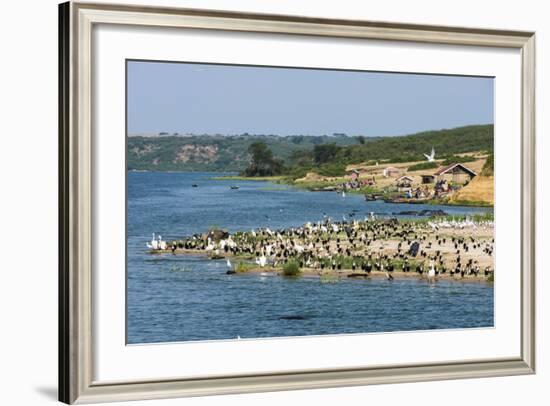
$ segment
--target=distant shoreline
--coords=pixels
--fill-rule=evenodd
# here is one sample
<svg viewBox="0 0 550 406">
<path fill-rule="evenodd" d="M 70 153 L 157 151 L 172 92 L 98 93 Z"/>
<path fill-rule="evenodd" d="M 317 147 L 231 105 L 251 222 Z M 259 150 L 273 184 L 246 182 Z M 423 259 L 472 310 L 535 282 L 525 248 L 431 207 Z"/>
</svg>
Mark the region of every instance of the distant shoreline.
<svg viewBox="0 0 550 406">
<path fill-rule="evenodd" d="M 157 171 L 153 170 L 145 170 L 129 169 L 128 172 L 139 173 L 191 173 L 218 174 L 221 176 L 212 176 L 208 179 L 220 181 L 253 181 L 257 182 L 264 181 L 287 185 L 312 192 L 341 192 L 341 190 L 323 190 L 317 187 L 318 182 L 298 182 L 290 180 L 288 177 L 280 175 L 276 176 L 263 176 L 253 177 L 237 175 L 223 175 L 229 172 L 190 171 L 162 170 Z M 391 201 L 379 199 L 391 204 L 393 203 L 408 204 L 424 204 L 431 205 L 454 206 L 471 207 L 494 208 L 494 205 L 483 201 L 459 200 L 441 200 L 435 199 L 400 201 Z M 354 194 L 367 195 L 364 191 L 360 189 L 348 189 L 344 191 L 349 194 Z M 330 186 L 335 182 L 330 183 L 326 186 Z"/>
<path fill-rule="evenodd" d="M 341 190 L 324 190 L 314 187 L 314 183 L 289 181 L 287 177 L 283 176 L 250 177 L 237 175 L 232 175 L 230 176 L 218 176 L 210 178 L 213 180 L 262 181 L 268 181 L 280 184 L 289 185 L 304 190 L 312 192 L 334 192 L 341 193 Z M 379 199 L 391 204 L 397 203 L 402 204 L 422 204 L 435 205 L 452 206 L 473 207 L 494 208 L 494 205 L 489 203 L 480 201 L 458 200 L 441 200 L 435 199 L 400 201 L 388 201 L 383 199 Z M 365 195 L 366 193 L 360 189 L 348 189 L 344 191 L 349 194 L 356 194 Z"/>
</svg>

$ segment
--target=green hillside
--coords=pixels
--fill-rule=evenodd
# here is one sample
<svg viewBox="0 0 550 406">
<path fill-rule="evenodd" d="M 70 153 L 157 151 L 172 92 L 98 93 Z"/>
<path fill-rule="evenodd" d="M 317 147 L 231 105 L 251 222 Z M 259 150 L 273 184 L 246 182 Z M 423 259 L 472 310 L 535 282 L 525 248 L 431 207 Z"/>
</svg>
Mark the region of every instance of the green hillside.
<svg viewBox="0 0 550 406">
<path fill-rule="evenodd" d="M 248 166 L 250 159 L 248 149 L 252 143 L 259 141 L 266 143 L 273 155 L 287 164 L 293 154 L 296 156 L 311 151 L 315 145 L 330 143 L 334 143 L 339 146 L 345 146 L 355 144 L 359 141 L 355 138 L 343 135 L 325 136 L 301 136 L 249 135 L 245 134 L 233 136 L 211 135 L 171 136 L 129 136 L 127 145 L 129 170 L 180 171 L 242 171 Z"/>
<path fill-rule="evenodd" d="M 314 147 L 312 151 L 296 156 L 286 167 L 286 175 L 294 179 L 303 177 L 308 172 L 314 172 L 326 176 L 340 176 L 344 174 L 346 166 L 350 164 L 383 162 L 387 163 L 410 162 L 426 160 L 423 154 L 429 154 L 433 146 L 436 152 L 436 158 L 448 160 L 454 162 L 466 160 L 456 156 L 456 154 L 478 151 L 493 151 L 493 125 L 475 125 L 458 128 L 424 132 L 405 136 L 388 137 L 375 139 L 363 144 L 357 144 L 344 147 L 328 144 Z M 427 162 L 420 165 L 430 165 Z"/>
<path fill-rule="evenodd" d="M 391 162 L 405 162 L 425 159 L 423 153 L 429 153 L 433 147 L 439 157 L 466 152 L 493 150 L 493 125 L 475 125 L 449 129 L 423 132 L 405 136 L 382 138 L 367 144 L 345 149 L 340 152 L 340 156 L 351 163 L 365 162 L 371 160 L 387 160 Z"/>
<path fill-rule="evenodd" d="M 423 153 L 429 153 L 434 147 L 439 160 L 457 154 L 476 151 L 493 151 L 493 125 L 474 125 L 457 128 L 423 132 L 405 136 L 385 137 L 352 137 L 341 134 L 330 136 L 311 136 L 241 135 L 231 136 L 213 135 L 167 136 L 154 137 L 138 136 L 128 137 L 128 170 L 185 171 L 244 171 L 252 160 L 248 149 L 254 142 L 264 142 L 271 151 L 274 158 L 282 162 L 286 174 L 292 177 L 302 176 L 307 171 L 312 170 L 327 176 L 342 174 L 346 165 L 355 163 L 380 161 L 389 162 L 404 162 L 425 160 Z"/>
</svg>

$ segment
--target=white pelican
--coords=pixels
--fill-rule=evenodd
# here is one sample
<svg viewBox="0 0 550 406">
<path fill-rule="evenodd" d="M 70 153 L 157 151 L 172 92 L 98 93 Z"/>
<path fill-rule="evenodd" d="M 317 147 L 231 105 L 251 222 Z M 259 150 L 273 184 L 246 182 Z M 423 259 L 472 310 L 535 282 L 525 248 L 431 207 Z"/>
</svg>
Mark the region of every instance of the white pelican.
<svg viewBox="0 0 550 406">
<path fill-rule="evenodd" d="M 155 233 L 152 233 L 152 238 L 151 242 L 147 242 L 146 245 L 149 249 L 157 250 L 158 248 L 158 241 L 156 240 Z"/>
<path fill-rule="evenodd" d="M 262 267 L 263 268 L 266 264 L 267 260 L 265 256 L 266 255 L 262 255 L 259 259 L 259 263 L 260 267 Z"/>
<path fill-rule="evenodd" d="M 162 240 L 162 238 L 160 234 L 158 237 L 158 242 L 157 249 L 164 250 L 166 250 L 167 246 L 166 242 Z"/>
<path fill-rule="evenodd" d="M 430 270 L 428 272 L 428 281 L 435 281 L 435 274 L 436 276 L 435 268 L 433 262 L 432 262 L 430 266 Z"/>
</svg>

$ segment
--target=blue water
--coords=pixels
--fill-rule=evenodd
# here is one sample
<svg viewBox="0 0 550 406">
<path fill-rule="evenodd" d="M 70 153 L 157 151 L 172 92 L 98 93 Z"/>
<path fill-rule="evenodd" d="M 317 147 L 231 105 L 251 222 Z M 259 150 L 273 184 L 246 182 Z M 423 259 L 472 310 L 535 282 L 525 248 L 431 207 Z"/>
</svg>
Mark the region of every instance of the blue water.
<svg viewBox="0 0 550 406">
<path fill-rule="evenodd" d="M 382 279 L 362 280 L 342 278 L 338 283 L 324 283 L 316 277 L 287 278 L 254 274 L 246 275 L 226 275 L 225 260 L 213 261 L 196 256 L 151 255 L 147 253 L 146 243 L 154 232 L 169 240 L 207 231 L 211 227 L 223 228 L 231 232 L 261 227 L 280 228 L 301 225 L 307 221 L 318 221 L 327 216 L 339 221 L 354 210 L 358 220 L 373 212 L 381 215 L 410 210 L 441 209 L 451 215 L 484 213 L 492 209 L 468 207 L 423 205 L 390 204 L 379 201 L 367 202 L 359 195 L 348 194 L 345 198 L 335 192 L 310 192 L 262 181 L 212 180 L 221 174 L 203 173 L 174 173 L 130 172 L 128 176 L 128 232 L 127 343 L 148 343 L 178 341 L 290 336 L 480 327 L 493 326 L 493 284 L 443 281 L 430 286 L 424 281 L 413 279 L 387 281 Z M 229 188 L 233 185 L 239 185 L 238 191 Z"/>
</svg>

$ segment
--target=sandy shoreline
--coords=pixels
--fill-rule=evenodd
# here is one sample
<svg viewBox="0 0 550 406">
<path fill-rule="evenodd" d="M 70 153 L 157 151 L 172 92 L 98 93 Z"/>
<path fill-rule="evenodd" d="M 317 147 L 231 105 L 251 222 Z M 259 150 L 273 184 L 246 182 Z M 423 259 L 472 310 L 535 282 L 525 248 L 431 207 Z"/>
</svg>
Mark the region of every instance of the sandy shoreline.
<svg viewBox="0 0 550 406">
<path fill-rule="evenodd" d="M 331 277 L 343 278 L 372 279 L 387 279 L 386 272 L 374 271 L 367 273 L 360 270 L 358 271 L 345 270 L 337 271 L 326 271 L 321 272 L 317 269 L 309 268 L 302 268 L 298 277 L 330 278 Z M 485 276 L 466 275 L 462 277 L 459 275 L 442 274 L 435 277 L 435 283 L 439 280 L 474 283 L 490 283 Z M 235 275 L 258 274 L 270 274 L 278 276 L 284 276 L 282 269 L 271 267 L 267 267 L 261 268 L 260 267 L 250 269 L 245 272 L 236 272 Z M 420 275 L 415 272 L 410 272 L 392 271 L 391 276 L 395 279 L 414 279 L 429 282 L 426 275 Z"/>
<path fill-rule="evenodd" d="M 321 270 L 313 268 L 301 268 L 300 272 L 296 277 L 327 278 L 334 278 L 339 279 L 343 278 L 372 279 L 387 279 L 387 275 L 385 271 L 383 272 L 374 270 L 368 273 L 361 270 L 352 270 L 348 269 L 338 270 Z M 252 256 L 246 257 L 232 255 L 222 256 L 213 259 L 202 250 L 179 250 L 179 252 L 172 253 L 171 251 L 166 250 L 164 251 L 157 251 L 153 253 L 159 255 L 185 255 L 202 257 L 207 260 L 216 260 L 239 259 L 240 261 L 252 264 Z M 485 276 L 481 274 L 477 276 L 473 275 L 451 275 L 446 273 L 435 276 L 435 281 L 442 280 L 449 281 L 475 283 L 494 283 Z M 275 267 L 271 266 L 259 267 L 255 266 L 244 271 L 238 272 L 233 271 L 228 273 L 235 275 L 262 274 L 285 277 L 282 267 Z M 422 280 L 429 282 L 426 274 L 421 275 L 413 271 L 408 272 L 394 271 L 390 275 L 395 279 L 411 279 Z"/>
</svg>

